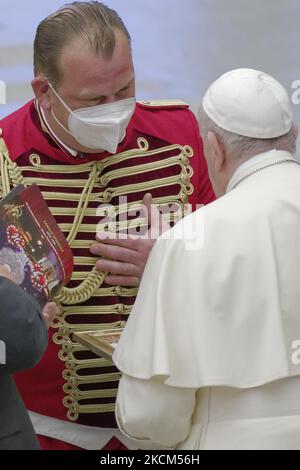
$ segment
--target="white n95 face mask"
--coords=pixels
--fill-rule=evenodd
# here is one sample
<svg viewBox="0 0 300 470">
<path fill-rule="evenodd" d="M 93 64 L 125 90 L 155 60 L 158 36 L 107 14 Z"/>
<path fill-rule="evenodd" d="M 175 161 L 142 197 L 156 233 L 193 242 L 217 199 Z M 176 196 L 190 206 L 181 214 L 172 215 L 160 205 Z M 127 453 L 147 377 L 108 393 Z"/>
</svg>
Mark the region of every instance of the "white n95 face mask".
<svg viewBox="0 0 300 470">
<path fill-rule="evenodd" d="M 115 102 L 91 107 L 83 108 L 72 111 L 69 107 L 59 95 L 50 83 L 49 84 L 51 89 L 64 106 L 70 113 L 68 121 L 68 130 L 63 126 L 52 111 L 52 115 L 58 124 L 80 144 L 90 149 L 97 150 L 105 150 L 111 153 L 116 153 L 118 145 L 125 137 L 127 127 L 135 111 L 136 103 L 135 98 L 130 98 Z"/>
</svg>

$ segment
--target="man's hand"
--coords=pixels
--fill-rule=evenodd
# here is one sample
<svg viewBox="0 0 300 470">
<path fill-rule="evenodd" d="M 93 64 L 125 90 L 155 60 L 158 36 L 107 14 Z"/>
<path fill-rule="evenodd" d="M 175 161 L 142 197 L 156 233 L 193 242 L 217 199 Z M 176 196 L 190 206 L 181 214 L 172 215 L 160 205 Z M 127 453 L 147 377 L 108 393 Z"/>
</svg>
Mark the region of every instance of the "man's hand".
<svg viewBox="0 0 300 470">
<path fill-rule="evenodd" d="M 98 270 L 109 273 L 105 279 L 106 284 L 114 286 L 120 286 L 135 287 L 139 286 L 149 255 L 157 237 L 170 226 L 162 223 L 159 213 L 152 205 L 152 196 L 148 194 L 143 198 L 143 203 L 146 209 L 149 227 L 149 230 L 145 236 L 138 237 L 129 235 L 125 237 L 121 235 L 112 237 L 108 235 L 105 239 L 102 235 L 96 238 L 100 241 L 89 248 L 92 254 L 106 258 L 97 261 L 96 266 Z"/>
<path fill-rule="evenodd" d="M 101 239 L 101 243 L 97 243 L 91 246 L 91 253 L 111 259 L 102 259 L 96 262 L 96 266 L 99 271 L 107 272 L 111 274 L 108 274 L 105 279 L 106 284 L 114 286 L 121 286 L 134 287 L 139 286 L 150 252 L 154 244 L 155 240 L 136 239 Z"/>
<path fill-rule="evenodd" d="M 60 313 L 58 308 L 56 304 L 54 302 L 50 302 L 46 304 L 42 312 L 43 316 L 44 319 L 48 328 L 50 327 L 50 325 L 56 316 Z"/>
</svg>

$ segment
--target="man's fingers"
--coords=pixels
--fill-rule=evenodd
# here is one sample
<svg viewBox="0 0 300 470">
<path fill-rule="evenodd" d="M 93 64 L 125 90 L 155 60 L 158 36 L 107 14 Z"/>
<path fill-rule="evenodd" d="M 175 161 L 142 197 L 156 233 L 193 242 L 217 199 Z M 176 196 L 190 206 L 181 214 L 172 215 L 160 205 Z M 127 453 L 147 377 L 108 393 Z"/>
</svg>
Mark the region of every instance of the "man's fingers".
<svg viewBox="0 0 300 470">
<path fill-rule="evenodd" d="M 57 306 L 54 302 L 48 302 L 45 306 L 43 310 L 43 312 L 50 314 L 58 314 L 59 312 L 59 310 Z"/>
<path fill-rule="evenodd" d="M 141 216 L 147 220 L 150 227 L 151 223 L 151 214 L 152 200 L 152 196 L 150 193 L 146 193 L 143 199 L 143 205 L 141 213 Z"/>
<path fill-rule="evenodd" d="M 130 234 L 130 238 L 127 234 L 126 238 L 105 238 L 100 235 L 101 236 L 97 236 L 97 238 L 101 244 L 105 244 L 114 246 L 118 246 L 132 250 L 137 251 L 137 241 L 141 238 L 139 237 L 132 237 Z"/>
<path fill-rule="evenodd" d="M 43 317 L 46 323 L 49 325 L 59 313 L 59 310 L 57 306 L 54 302 L 48 302 L 50 303 L 46 304 L 43 310 Z"/>
<path fill-rule="evenodd" d="M 118 261 L 121 261 L 130 263 L 134 263 L 138 261 L 138 256 L 136 251 L 123 247 L 112 245 L 101 243 L 94 243 L 90 248 L 91 253 L 95 255 L 100 256 Z"/>
<path fill-rule="evenodd" d="M 107 275 L 105 279 L 105 283 L 108 285 L 114 286 L 131 287 L 138 287 L 140 283 L 140 279 L 138 277 L 130 276 L 125 276 Z"/>
<path fill-rule="evenodd" d="M 116 261 L 106 260 L 103 259 L 96 262 L 96 268 L 100 271 L 110 273 L 115 275 L 130 276 L 135 276 L 139 277 L 140 272 L 138 267 L 134 265 L 129 263 L 125 263 Z"/>
<path fill-rule="evenodd" d="M 149 229 L 147 236 L 154 239 L 158 238 L 161 234 L 170 228 L 170 225 L 164 222 L 163 221 L 163 215 L 158 206 L 153 203 L 152 194 L 148 193 L 144 196 L 143 203 L 143 212 L 146 213 L 143 217 L 148 217 Z"/>
</svg>

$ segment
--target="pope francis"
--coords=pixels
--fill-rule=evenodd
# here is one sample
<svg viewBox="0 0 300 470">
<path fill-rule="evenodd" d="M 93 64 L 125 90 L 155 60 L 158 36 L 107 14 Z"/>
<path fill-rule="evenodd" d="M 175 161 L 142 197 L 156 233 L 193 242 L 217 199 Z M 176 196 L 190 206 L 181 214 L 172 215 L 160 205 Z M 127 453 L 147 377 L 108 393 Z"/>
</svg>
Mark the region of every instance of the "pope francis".
<svg viewBox="0 0 300 470">
<path fill-rule="evenodd" d="M 200 125 L 211 182 L 218 197 L 216 201 L 186 217 L 157 241 L 149 259 L 134 308 L 114 355 L 114 362 L 123 374 L 119 387 L 116 408 L 116 417 L 121 431 L 135 442 L 137 448 L 173 449 L 300 449 L 300 351 L 294 350 L 300 343 L 300 168 L 293 156 L 297 134 L 287 93 L 275 79 L 265 73 L 250 69 L 238 69 L 224 74 L 210 86 L 204 97 L 200 114 Z"/>
</svg>

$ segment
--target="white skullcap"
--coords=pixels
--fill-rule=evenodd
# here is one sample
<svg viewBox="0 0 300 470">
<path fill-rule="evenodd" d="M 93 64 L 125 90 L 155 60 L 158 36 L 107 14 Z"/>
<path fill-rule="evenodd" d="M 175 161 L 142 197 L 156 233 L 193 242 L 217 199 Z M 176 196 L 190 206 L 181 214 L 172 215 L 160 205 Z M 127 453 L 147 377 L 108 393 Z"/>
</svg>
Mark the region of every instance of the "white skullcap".
<svg viewBox="0 0 300 470">
<path fill-rule="evenodd" d="M 287 133 L 291 130 L 293 123 L 293 116 L 292 107 L 287 92 L 281 84 L 268 74 L 256 70 L 243 68 L 230 71 L 224 74 L 209 87 L 203 99 L 203 108 L 208 117 L 220 127 L 230 132 L 244 136 L 263 139 L 279 137 Z"/>
</svg>

